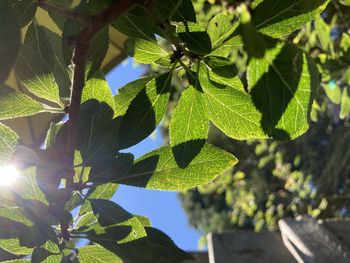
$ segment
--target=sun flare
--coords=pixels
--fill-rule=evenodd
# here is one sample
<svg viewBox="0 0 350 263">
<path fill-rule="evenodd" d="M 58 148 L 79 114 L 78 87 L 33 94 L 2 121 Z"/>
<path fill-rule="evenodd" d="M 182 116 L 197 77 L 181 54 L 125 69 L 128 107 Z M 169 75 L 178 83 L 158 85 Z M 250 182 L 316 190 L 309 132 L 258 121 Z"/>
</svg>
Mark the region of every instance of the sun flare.
<svg viewBox="0 0 350 263">
<path fill-rule="evenodd" d="M 9 186 L 15 182 L 19 175 L 18 171 L 14 166 L 10 165 L 6 166 L 0 166 L 0 186 Z"/>
</svg>

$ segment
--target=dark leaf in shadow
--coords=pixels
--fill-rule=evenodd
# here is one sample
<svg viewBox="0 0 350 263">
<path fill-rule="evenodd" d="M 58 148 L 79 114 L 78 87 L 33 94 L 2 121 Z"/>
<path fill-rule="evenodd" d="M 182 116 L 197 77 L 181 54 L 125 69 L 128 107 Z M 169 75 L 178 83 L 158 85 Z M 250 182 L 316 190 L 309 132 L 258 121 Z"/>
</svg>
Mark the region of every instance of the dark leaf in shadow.
<svg viewBox="0 0 350 263">
<path fill-rule="evenodd" d="M 95 162 L 91 162 L 91 170 L 89 176 L 89 182 L 100 184 L 109 183 L 116 181 L 121 176 L 127 174 L 133 165 L 134 161 L 134 156 L 131 154 L 120 153 L 115 156 L 111 156 L 110 158 L 101 159 Z"/>
<path fill-rule="evenodd" d="M 124 209 L 115 203 L 109 200 L 99 199 L 91 199 L 90 202 L 94 213 L 97 218 L 98 221 L 102 227 L 108 227 L 119 224 L 132 218 L 134 216 L 128 212 Z"/>
<path fill-rule="evenodd" d="M 156 262 L 173 263 L 179 263 L 185 260 L 189 260 L 193 259 L 189 254 L 177 247 L 171 239 L 159 230 L 150 227 L 146 227 L 147 237 L 141 238 L 130 242 L 119 244 L 115 242 L 109 242 L 102 239 L 91 239 L 95 242 L 114 253 L 121 257 L 122 260 L 126 262 L 135 262 L 152 263 Z"/>
<path fill-rule="evenodd" d="M 159 159 L 159 155 L 155 155 L 147 158 L 136 163 L 129 173 L 130 174 L 125 174 L 125 176 L 124 177 L 120 177 L 117 181 L 118 183 L 136 186 L 141 187 L 146 187 L 149 181 L 153 175 L 157 167 Z"/>
<path fill-rule="evenodd" d="M 147 83 L 146 87 L 138 93 L 129 106 L 128 109 L 123 118 L 120 128 L 118 149 L 124 149 L 132 146 L 143 140 L 153 132 L 162 119 L 165 113 L 170 94 L 172 72 L 168 72 L 168 73 L 161 75 Z"/>
<path fill-rule="evenodd" d="M 207 33 L 205 29 L 198 24 L 190 22 L 178 25 L 177 30 L 178 35 L 180 39 L 190 51 L 196 54 L 201 55 L 205 55 L 210 53 L 212 49 L 211 40 L 208 33 Z"/>
<path fill-rule="evenodd" d="M 172 148 L 172 152 L 173 150 L 174 157 L 177 163 L 180 168 L 186 168 L 201 151 L 206 141 L 205 139 L 200 139 L 198 140 L 194 140 L 183 143 L 180 144 L 173 147 Z"/>
</svg>

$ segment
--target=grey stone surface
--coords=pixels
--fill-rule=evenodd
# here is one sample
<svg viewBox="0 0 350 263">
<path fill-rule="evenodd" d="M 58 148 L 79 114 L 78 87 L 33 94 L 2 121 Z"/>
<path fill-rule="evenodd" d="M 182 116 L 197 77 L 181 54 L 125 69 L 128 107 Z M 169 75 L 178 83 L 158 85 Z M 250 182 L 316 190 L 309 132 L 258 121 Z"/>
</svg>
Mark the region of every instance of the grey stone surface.
<svg viewBox="0 0 350 263">
<path fill-rule="evenodd" d="M 350 251 L 348 245 L 339 238 L 337 234 L 333 233 L 336 228 L 334 223 L 332 227 L 328 227 L 324 224 L 320 224 L 314 219 L 308 217 L 304 217 L 298 220 L 292 219 L 284 219 L 279 221 L 279 225 L 283 240 L 286 246 L 297 260 L 304 263 L 327 263 L 331 262 L 342 263 L 350 263 Z"/>
<path fill-rule="evenodd" d="M 208 234 L 208 246 L 210 263 L 295 263 L 296 261 L 289 252 L 283 243 L 280 234 L 277 232 L 266 232 L 256 233 L 252 231 L 239 230 L 239 231 L 221 234 Z"/>
</svg>

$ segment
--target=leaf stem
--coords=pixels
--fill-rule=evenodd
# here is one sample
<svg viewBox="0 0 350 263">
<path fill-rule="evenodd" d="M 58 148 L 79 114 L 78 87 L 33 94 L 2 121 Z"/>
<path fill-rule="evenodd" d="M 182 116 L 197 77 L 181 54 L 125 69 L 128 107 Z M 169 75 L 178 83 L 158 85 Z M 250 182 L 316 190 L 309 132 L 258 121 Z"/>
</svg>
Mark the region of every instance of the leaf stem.
<svg viewBox="0 0 350 263">
<path fill-rule="evenodd" d="M 181 60 L 179 60 L 179 63 L 185 70 L 194 80 L 195 78 L 195 77 L 191 71 L 185 63 Z"/>
</svg>

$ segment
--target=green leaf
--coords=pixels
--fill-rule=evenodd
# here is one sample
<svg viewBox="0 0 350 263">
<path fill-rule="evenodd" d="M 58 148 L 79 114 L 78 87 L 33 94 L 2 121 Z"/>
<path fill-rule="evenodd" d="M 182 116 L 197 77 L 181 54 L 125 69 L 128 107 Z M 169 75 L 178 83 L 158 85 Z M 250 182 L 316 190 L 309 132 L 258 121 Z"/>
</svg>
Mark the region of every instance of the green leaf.
<svg viewBox="0 0 350 263">
<path fill-rule="evenodd" d="M 127 84 L 118 90 L 118 94 L 114 97 L 115 105 L 115 117 L 122 116 L 126 113 L 130 105 L 135 98 L 141 91 L 142 89 L 146 88 L 147 83 L 148 83 L 154 78 L 152 77 L 144 77 L 146 78 L 141 78 Z"/>
<path fill-rule="evenodd" d="M 149 189 L 168 190 L 186 190 L 209 182 L 217 177 L 235 164 L 237 160 L 234 156 L 209 144 L 205 144 L 199 154 L 184 169 L 179 167 L 174 158 L 171 147 L 166 146 L 151 152 L 138 159 L 130 172 L 125 176 L 120 178 L 119 183 L 134 186 L 144 187 Z M 199 174 L 198 171 L 202 171 L 204 172 Z"/>
<path fill-rule="evenodd" d="M 0 86 L 0 103 L 1 107 L 0 116 L 0 120 L 3 120 L 23 117 L 27 116 L 31 116 L 43 112 L 47 112 L 54 111 L 49 108 L 35 100 L 26 95 L 7 86 Z"/>
<path fill-rule="evenodd" d="M 118 256 L 114 254 L 100 246 L 96 245 L 91 245 L 80 248 L 78 254 L 78 258 L 80 263 L 104 263 L 106 262 L 121 263 L 123 262 Z"/>
<path fill-rule="evenodd" d="M 134 215 L 141 224 L 145 227 L 151 227 L 152 225 L 152 224 L 149 218 L 142 216 L 138 215 Z"/>
<path fill-rule="evenodd" d="M 109 46 L 109 27 L 106 27 L 103 29 L 95 36 L 90 45 L 89 52 L 87 60 L 89 70 L 88 72 L 87 79 L 88 79 L 92 78 L 95 74 L 99 72 L 101 66 L 107 54 L 107 53 Z"/>
<path fill-rule="evenodd" d="M 12 130 L 8 127 L 0 123 L 0 165 L 6 165 L 11 159 L 17 145 L 19 141 L 19 136 Z"/>
<path fill-rule="evenodd" d="M 176 245 L 168 236 L 161 231 L 155 228 L 147 227 L 146 226 L 147 238 L 147 243 L 148 243 L 146 247 L 149 247 L 151 251 L 155 249 L 159 255 L 160 258 L 165 257 L 163 258 L 168 258 L 168 262 L 182 262 L 187 259 L 188 260 L 193 260 L 192 256 L 183 251 L 179 248 Z"/>
<path fill-rule="evenodd" d="M 32 248 L 39 247 L 45 244 L 47 241 L 52 240 L 56 240 L 57 243 L 57 237 L 51 226 L 41 223 L 36 223 L 32 226 L 21 229 L 20 236 L 20 245 L 25 247 Z"/>
<path fill-rule="evenodd" d="M 89 176 L 89 182 L 97 184 L 102 184 L 110 182 L 114 182 L 123 174 L 127 173 L 131 168 L 134 162 L 134 156 L 131 154 L 118 153 L 116 156 L 114 155 L 104 158 L 105 159 L 100 159 L 96 162 L 91 163 L 91 170 Z"/>
<path fill-rule="evenodd" d="M 198 24 L 191 22 L 187 22 L 189 23 L 182 23 L 178 24 L 176 29 L 179 37 L 182 42 L 184 43 L 185 47 L 189 49 L 192 52 L 199 55 L 204 55 L 209 54 L 212 50 L 211 40 L 205 28 Z"/>
<path fill-rule="evenodd" d="M 209 66 L 208 71 L 208 75 L 210 80 L 219 84 L 225 85 L 226 86 L 230 86 L 237 89 L 241 91 L 245 91 L 243 85 L 241 81 L 237 76 L 237 70 L 234 64 L 226 58 L 213 56 L 207 56 L 209 57 L 205 57 L 204 62 Z"/>
<path fill-rule="evenodd" d="M 24 86 L 32 93 L 37 96 L 56 103 L 62 106 L 59 94 L 59 89 L 54 76 L 55 66 L 55 56 L 49 40 L 46 35 L 45 30 L 40 26 L 33 22 L 28 28 L 22 50 L 15 67 L 16 72 Z"/>
<path fill-rule="evenodd" d="M 2 198 L 4 207 L 0 207 L 0 216 L 8 218 L 24 224 L 30 226 L 32 225 L 32 223 L 29 219 L 24 216 L 23 211 L 21 208 L 17 207 L 14 203 L 12 204 L 8 207 L 7 206 L 4 202 L 5 201 L 4 198 Z M 7 201 L 9 201 L 8 199 Z"/>
<path fill-rule="evenodd" d="M 150 64 L 160 59 L 168 56 L 168 53 L 158 45 L 158 43 L 154 41 L 150 41 L 141 39 L 135 39 L 131 38 L 126 41 L 126 45 L 127 49 L 129 55 L 135 59 L 137 61 L 141 63 Z"/>
<path fill-rule="evenodd" d="M 18 239 L 1 239 L 0 242 L 0 247 L 6 251 L 11 253 L 15 255 L 27 255 L 32 253 L 33 249 L 20 246 L 19 241 Z"/>
<path fill-rule="evenodd" d="M 45 33 L 47 38 L 50 42 L 53 51 L 54 57 L 54 74 L 56 82 L 59 88 L 59 93 L 60 97 L 67 98 L 69 98 L 70 94 L 71 83 L 70 74 L 70 70 L 65 63 L 63 55 L 62 44 L 62 37 L 59 35 L 48 29 L 44 27 L 41 28 L 45 31 Z"/>
<path fill-rule="evenodd" d="M 118 143 L 118 133 L 120 125 L 120 118 L 113 119 L 113 109 L 107 104 L 103 102 L 101 103 L 95 100 L 89 100 L 82 104 L 79 115 L 77 139 L 77 150 L 79 150 L 83 159 L 84 166 L 90 166 L 91 163 L 111 156 L 115 154 Z"/>
<path fill-rule="evenodd" d="M 112 201 L 100 199 L 89 199 L 90 203 L 91 203 L 92 209 L 98 221 L 102 227 L 108 227 L 116 225 L 126 221 L 132 218 L 133 216 L 128 212 L 124 209 Z"/>
<path fill-rule="evenodd" d="M 176 160 L 178 165 L 183 168 L 187 166 L 196 156 L 201 150 L 208 136 L 209 128 L 209 120 L 206 111 L 204 93 L 191 86 L 183 92 L 177 105 L 172 115 L 169 130 L 170 143 Z"/>
<path fill-rule="evenodd" d="M 340 2 L 341 4 L 346 6 L 350 6 L 350 0 L 340 0 Z"/>
<path fill-rule="evenodd" d="M 15 194 L 15 201 L 18 207 L 21 207 L 23 210 L 23 214 L 29 219 L 33 222 L 42 222 L 48 225 L 51 225 L 58 224 L 59 219 L 57 215 L 52 213 L 49 207 L 45 204 L 39 201 L 35 200 L 31 200 L 23 199 L 19 196 Z"/>
<path fill-rule="evenodd" d="M 231 36 L 238 26 L 240 24 L 236 23 L 233 24 L 228 16 L 224 14 L 218 14 L 210 20 L 207 31 L 211 40 L 212 45 L 213 49 L 221 45 L 225 40 Z"/>
<path fill-rule="evenodd" d="M 265 0 L 253 0 L 251 3 L 251 8 L 254 9 Z"/>
<path fill-rule="evenodd" d="M 9 0 L 12 5 L 13 10 L 15 13 L 19 24 L 21 28 L 25 27 L 32 19 L 33 21 L 37 8 L 37 3 L 33 0 Z"/>
<path fill-rule="evenodd" d="M 96 241 L 105 248 L 112 252 L 116 254 L 125 262 L 137 262 L 150 263 L 157 262 L 178 263 L 183 262 L 188 259 L 192 259 L 192 257 L 177 247 L 172 240 L 159 230 L 147 227 L 146 226 L 147 237 L 142 238 L 135 240 L 131 242 L 120 244 L 113 242 L 100 240 Z"/>
<path fill-rule="evenodd" d="M 23 224 L 5 217 L 1 217 L 0 215 L 0 239 L 14 239 L 20 237 L 21 234 L 23 230 L 27 228 L 27 226 Z"/>
<path fill-rule="evenodd" d="M 0 73 L 0 85 L 6 80 L 15 61 L 20 47 L 20 33 L 19 26 L 17 21 L 16 16 L 11 6 L 7 0 L 2 0 L 4 1 L 0 1 L 0 36 L 1 34 L 0 43 L 0 58 L 1 62 Z"/>
<path fill-rule="evenodd" d="M 306 2 L 302 0 L 293 0 L 276 2 L 275 0 L 265 0 L 255 8 L 252 15 L 252 22 L 257 29 L 264 34 L 275 38 L 287 35 L 302 27 L 307 23 L 311 21 L 324 10 L 329 2 L 329 0 L 309 0 Z"/>
<path fill-rule="evenodd" d="M 239 28 L 239 32 L 242 39 L 243 45 L 244 50 L 247 52 L 249 58 L 253 57 L 257 57 L 259 58 L 264 57 L 265 51 L 268 47 L 265 45 L 270 42 L 265 42 L 262 34 L 258 32 L 254 26 L 249 22 L 244 24 L 242 23 Z"/>
<path fill-rule="evenodd" d="M 86 84 L 83 90 L 82 97 L 82 103 L 83 103 L 91 99 L 95 99 L 99 101 L 99 102 L 103 102 L 109 105 L 111 109 L 115 109 L 115 105 L 113 95 L 109 86 L 102 73 L 103 72 L 98 72 L 100 73 L 95 74 L 95 76 L 86 81 Z"/>
<path fill-rule="evenodd" d="M 210 55 L 215 56 L 224 57 L 228 57 L 232 52 L 232 50 L 238 50 L 236 49 L 242 47 L 243 44 L 241 39 L 240 36 L 236 36 L 226 41 L 221 45 L 214 49 L 213 50 Z"/>
<path fill-rule="evenodd" d="M 167 20 L 179 22 L 196 22 L 196 14 L 191 0 L 170 0 L 166 1 L 158 0 L 154 0 L 154 4 L 157 9 L 157 10 L 162 16 L 165 20 Z"/>
<path fill-rule="evenodd" d="M 323 85 L 324 91 L 325 91 L 328 98 L 335 104 L 339 105 L 341 102 L 342 96 L 342 92 L 340 88 L 335 81 L 332 81 L 327 84 Z"/>
<path fill-rule="evenodd" d="M 202 65 L 199 76 L 201 85 L 204 91 L 209 118 L 214 124 L 217 127 L 225 133 L 229 137 L 241 140 L 251 138 L 265 138 L 266 136 L 260 125 L 261 113 L 255 108 L 250 95 L 243 91 L 231 86 L 224 86 L 213 82 L 209 80 L 208 71 Z"/>
<path fill-rule="evenodd" d="M 64 24 L 66 20 L 66 18 L 53 11 L 50 11 L 48 12 L 51 18 L 61 30 L 64 28 Z M 67 8 L 71 8 L 73 1 L 74 0 L 48 0 L 49 3 Z"/>
<path fill-rule="evenodd" d="M 45 196 L 38 186 L 36 178 L 36 172 L 35 168 L 32 168 L 24 170 L 21 171 L 21 175 L 19 179 L 16 183 L 16 187 L 14 190 L 14 192 L 22 197 L 22 198 L 27 199 L 36 200 L 41 202 L 45 204 L 48 204 L 47 200 Z"/>
<path fill-rule="evenodd" d="M 136 144 L 145 138 L 153 132 L 162 119 L 165 113 L 169 99 L 172 75 L 172 71 L 170 71 L 157 77 L 146 84 L 146 87 L 140 91 L 130 104 L 122 120 L 119 136 L 119 144 L 118 148 L 121 149 L 127 148 Z"/>
<path fill-rule="evenodd" d="M 93 199 L 111 199 L 114 195 L 119 185 L 111 183 L 105 183 L 107 184 L 100 185 L 96 187 L 89 189 L 89 190 L 86 195 L 88 198 Z M 91 210 L 90 202 L 88 202 L 86 201 L 81 207 L 79 214 L 82 215 L 86 213 Z"/>
<path fill-rule="evenodd" d="M 44 144 L 45 145 L 45 149 L 47 149 L 54 146 L 56 141 L 56 137 L 63 125 L 63 123 L 53 123 L 53 121 L 50 125 L 49 129 L 46 136 Z"/>
<path fill-rule="evenodd" d="M 315 18 L 314 24 L 316 33 L 321 45 L 321 47 L 324 51 L 328 51 L 331 46 L 332 42 L 331 35 L 331 29 L 332 31 L 331 25 L 329 25 L 325 22 L 321 16 Z"/>
<path fill-rule="evenodd" d="M 350 96 L 349 91 L 347 87 L 346 86 L 343 90 L 341 102 L 340 118 L 343 119 L 344 119 L 349 115 L 350 111 Z"/>
<path fill-rule="evenodd" d="M 123 33 L 131 38 L 139 38 L 144 39 L 150 41 L 155 41 L 156 39 L 154 33 L 154 29 L 153 24 L 151 20 L 147 14 L 141 9 L 137 9 L 138 12 L 134 12 L 136 9 L 134 9 L 124 15 L 119 17 L 112 25 L 114 27 L 119 31 Z"/>
<path fill-rule="evenodd" d="M 80 216 L 79 219 L 75 221 L 74 229 L 79 231 L 80 230 L 87 227 L 92 225 L 96 223 L 97 221 L 97 220 L 93 212 L 88 212 Z M 85 202 L 88 203 L 89 203 L 89 210 L 91 210 L 91 206 L 89 202 Z M 79 214 L 81 214 L 80 212 Z"/>
<path fill-rule="evenodd" d="M 266 51 L 266 59 L 252 59 L 248 67 L 248 82 L 249 86 L 255 106 L 260 111 L 262 115 L 260 123 L 264 131 L 268 136 L 283 140 L 288 139 L 294 139 L 307 131 L 309 115 L 314 94 L 319 86 L 319 80 L 317 68 L 311 60 L 300 50 L 293 45 L 281 43 L 277 43 L 274 49 Z"/>
<path fill-rule="evenodd" d="M 34 263 L 38 262 L 53 263 L 62 263 L 62 257 L 60 249 L 57 244 L 51 241 L 47 241 L 42 247 L 36 247 L 33 252 L 31 258 L 32 262 Z"/>
<path fill-rule="evenodd" d="M 45 249 L 41 247 L 36 247 L 33 252 L 31 258 L 31 259 L 33 263 L 48 262 L 53 262 L 48 260 L 49 258 L 52 254 L 48 251 Z"/>
<path fill-rule="evenodd" d="M 130 227 L 131 227 L 131 231 L 130 234 L 123 239 L 119 240 L 118 243 L 121 244 L 131 242 L 140 239 L 144 238 L 146 236 L 146 232 L 144 227 L 142 223 L 138 218 L 138 217 L 133 216 L 133 217 L 124 222 L 120 224 L 121 226 Z"/>
<path fill-rule="evenodd" d="M 105 27 L 95 35 L 93 39 L 90 44 L 89 51 L 87 58 L 88 73 L 87 76 L 89 78 L 93 76 L 99 69 L 103 61 L 108 50 L 109 42 L 109 28 Z M 70 65 L 73 52 L 73 46 L 70 40 L 76 36 L 85 26 L 83 22 L 73 19 L 65 19 L 63 27 L 63 54 L 64 60 L 67 66 Z M 88 1 L 81 1 L 72 11 L 83 14 L 98 15 L 111 5 L 109 0 L 90 0 Z M 77 4 L 74 1 L 73 4 Z"/>
</svg>

